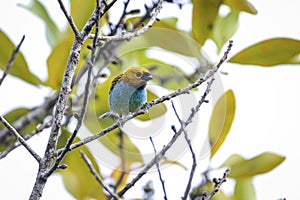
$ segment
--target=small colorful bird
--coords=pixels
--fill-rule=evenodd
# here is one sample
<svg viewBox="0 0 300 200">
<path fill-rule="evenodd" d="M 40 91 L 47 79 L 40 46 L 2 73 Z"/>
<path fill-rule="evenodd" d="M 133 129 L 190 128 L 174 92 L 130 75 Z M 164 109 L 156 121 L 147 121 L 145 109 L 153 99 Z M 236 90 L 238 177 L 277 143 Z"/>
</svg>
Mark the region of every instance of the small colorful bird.
<svg viewBox="0 0 300 200">
<path fill-rule="evenodd" d="M 145 88 L 148 81 L 153 79 L 149 71 L 142 67 L 137 67 L 133 66 L 135 67 L 131 67 L 126 71 L 118 75 L 118 76 L 113 79 L 109 94 L 109 100 L 110 112 L 99 118 L 101 118 L 112 115 L 120 118 L 134 112 L 139 108 L 146 102 L 147 98 L 147 93 Z"/>
</svg>

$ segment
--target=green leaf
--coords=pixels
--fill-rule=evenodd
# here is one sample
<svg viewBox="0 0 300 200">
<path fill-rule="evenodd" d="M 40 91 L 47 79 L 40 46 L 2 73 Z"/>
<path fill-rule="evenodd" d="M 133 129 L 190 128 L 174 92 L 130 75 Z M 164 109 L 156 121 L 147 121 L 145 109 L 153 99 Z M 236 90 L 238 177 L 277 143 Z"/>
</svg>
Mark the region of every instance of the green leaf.
<svg viewBox="0 0 300 200">
<path fill-rule="evenodd" d="M 117 191 L 115 192 L 119 192 L 126 184 L 129 177 L 129 173 L 128 172 L 130 171 L 126 170 L 126 169 L 130 169 L 130 165 L 127 164 L 129 163 L 125 163 L 125 165 L 127 165 L 125 170 L 124 172 L 121 165 L 120 165 L 115 168 L 112 172 L 110 176 L 112 178 L 116 181 L 114 182 L 117 183 L 120 179 L 122 176 L 122 180 L 121 182 L 115 190 Z"/>
<path fill-rule="evenodd" d="M 267 152 L 265 152 L 253 158 L 247 160 L 238 155 L 234 155 L 227 159 L 222 166 L 225 166 L 230 167 L 230 172 L 229 177 L 231 178 L 240 179 L 238 178 L 252 177 L 256 175 L 265 173 L 270 171 L 280 164 L 282 162 L 285 160 L 285 157 L 271 153 Z"/>
<path fill-rule="evenodd" d="M 157 46 L 166 50 L 177 53 L 187 56 L 195 57 L 201 59 L 204 57 L 200 50 L 201 50 L 201 46 L 187 34 L 181 31 L 177 31 L 170 29 L 157 27 L 153 27 L 146 32 L 138 37 L 133 38 L 128 42 L 123 43 L 118 50 L 121 56 L 130 52 L 134 52 L 140 50 L 147 50 L 148 48 Z M 161 37 L 166 34 L 169 37 Z"/>
<path fill-rule="evenodd" d="M 48 72 L 48 77 L 47 84 L 54 89 L 57 90 L 60 88 L 64 72 L 66 67 L 69 54 L 68 50 L 69 51 L 72 45 L 73 40 L 72 36 L 61 41 L 54 47 L 53 48 L 51 53 L 47 60 Z"/>
<path fill-rule="evenodd" d="M 144 60 L 139 60 L 141 64 L 142 65 L 150 70 L 152 74 L 154 79 L 152 82 L 156 83 L 161 86 L 162 86 L 167 89 L 174 90 L 185 87 L 190 83 L 192 82 L 189 77 L 185 72 L 180 69 L 180 66 L 169 65 L 168 63 L 165 63 L 155 59 L 147 58 L 142 58 L 142 56 L 140 57 Z"/>
<path fill-rule="evenodd" d="M 225 16 L 226 17 L 218 16 L 216 19 L 215 26 L 213 30 L 213 39 L 217 46 L 219 53 L 226 42 L 227 43 L 229 39 L 233 36 L 236 31 L 237 31 L 238 27 L 239 12 L 236 11 L 232 11 Z"/>
<path fill-rule="evenodd" d="M 70 1 L 71 10 L 71 14 L 70 15 L 72 16 L 75 23 L 78 29 L 81 30 L 87 21 L 90 17 L 95 7 L 95 2 L 93 1 L 71 0 L 73 1 Z"/>
<path fill-rule="evenodd" d="M 247 64 L 263 66 L 272 66 L 282 64 L 299 64 L 300 62 L 299 53 L 300 55 L 300 41 L 288 38 L 272 38 L 274 39 L 269 39 L 258 43 L 251 46 L 245 49 L 238 53 L 229 60 L 229 62 L 241 64 Z"/>
<path fill-rule="evenodd" d="M 15 109 L 11 111 L 4 115 L 4 118 L 11 124 L 12 124 L 18 119 L 29 112 L 31 110 L 27 108 L 18 108 L 16 109 Z M 5 128 L 3 124 L 1 122 L 0 124 L 0 129 L 1 129 Z"/>
<path fill-rule="evenodd" d="M 211 147 L 211 157 L 213 157 L 223 143 L 229 131 L 234 118 L 235 110 L 235 99 L 234 94 L 232 90 L 228 90 L 225 94 L 224 93 L 216 103 L 213 110 L 212 115 L 210 119 L 209 126 L 209 139 Z"/>
<path fill-rule="evenodd" d="M 175 160 L 171 160 L 165 159 L 159 164 L 162 165 L 171 165 L 169 164 L 174 165 L 176 165 L 180 167 L 185 170 L 186 170 L 190 169 L 183 164 Z"/>
<path fill-rule="evenodd" d="M 236 154 L 234 154 L 230 156 L 220 167 L 221 168 L 231 166 L 242 162 L 246 160 L 246 159 L 241 156 L 242 155 Z"/>
<path fill-rule="evenodd" d="M 240 199 L 247 200 L 255 200 L 256 198 L 255 189 L 252 180 L 252 178 L 239 178 L 241 179 L 237 179 L 236 182 L 234 192 L 234 200 L 242 200 Z"/>
<path fill-rule="evenodd" d="M 24 108 L 18 108 L 11 111 L 4 115 L 4 118 L 11 124 L 12 124 L 21 117 L 26 114 L 30 111 L 30 109 Z M 17 141 L 15 137 L 13 135 L 10 134 L 0 137 L 0 151 L 4 151 L 8 147 Z M 37 124 L 35 122 L 33 125 L 33 123 L 23 128 L 27 128 L 29 132 L 30 131 L 35 129 Z M 0 125 L 0 130 L 6 129 L 6 128 L 1 122 Z M 22 131 L 18 130 L 21 135 L 23 135 L 24 131 Z"/>
<path fill-rule="evenodd" d="M 101 176 L 100 171 L 96 162 L 92 154 L 88 150 L 85 146 L 81 147 L 73 150 L 68 153 L 62 162 L 68 166 L 67 169 L 61 170 L 56 171 L 61 174 L 63 179 L 64 184 L 67 190 L 77 199 L 97 199 L 99 200 L 106 199 L 106 195 L 104 194 L 103 189 L 96 180 L 94 176 L 91 174 L 89 169 L 81 157 L 80 150 L 84 152 L 88 157 L 91 160 L 92 164 L 99 175 Z M 63 147 L 67 140 L 70 135 L 66 129 L 62 128 L 62 132 L 59 139 L 58 147 Z M 76 139 L 76 142 L 80 140 Z"/>
<path fill-rule="evenodd" d="M 218 11 L 220 6 L 222 2 L 222 0 L 193 0 L 192 26 L 192 32 L 193 36 L 197 42 L 198 41 L 202 46 L 206 40 L 207 39 L 208 39 L 215 25 L 215 20 L 218 15 Z"/>
<path fill-rule="evenodd" d="M 150 58 L 147 55 L 147 51 L 144 50 L 146 49 L 141 49 L 132 52 L 128 52 L 128 53 L 122 55 L 122 65 L 127 66 L 131 66 L 138 65 L 146 68 L 150 70 L 154 79 L 154 80 L 150 81 L 153 82 L 168 89 L 174 90 L 185 87 L 190 83 L 193 81 L 180 67 L 180 66 L 171 65 L 169 64 L 156 59 Z"/>
<path fill-rule="evenodd" d="M 36 0 L 32 0 L 30 4 L 31 5 L 28 5 L 18 4 L 22 7 L 30 11 L 44 21 L 44 22 L 46 26 L 46 37 L 48 41 L 48 42 L 52 47 L 57 43 L 60 38 L 61 34 L 58 28 L 54 22 L 49 15 L 46 9 L 42 3 L 40 1 Z"/>
<path fill-rule="evenodd" d="M 224 3 L 226 5 L 227 5 L 233 9 L 238 11 L 242 11 L 252 14 L 257 14 L 257 10 L 255 8 L 249 1 L 245 0 L 225 0 Z"/>
<path fill-rule="evenodd" d="M 16 56 L 12 66 L 11 67 L 9 73 L 11 75 L 19 78 L 22 80 L 34 85 L 37 85 L 42 84 L 42 81 L 37 77 L 29 71 L 27 64 L 24 57 L 23 58 L 23 54 L 19 51 Z M 5 33 L 0 30 L 0 44 L 1 42 L 0 49 L 0 70 L 4 70 L 8 62 L 11 57 L 13 51 L 16 47 L 15 46 L 7 36 Z"/>
<path fill-rule="evenodd" d="M 165 18 L 161 20 L 157 21 L 153 24 L 153 27 L 157 27 L 162 28 L 171 29 L 177 31 L 178 31 L 178 29 L 176 25 L 177 25 L 178 20 L 179 19 L 175 17 L 171 17 L 169 18 Z"/>
</svg>

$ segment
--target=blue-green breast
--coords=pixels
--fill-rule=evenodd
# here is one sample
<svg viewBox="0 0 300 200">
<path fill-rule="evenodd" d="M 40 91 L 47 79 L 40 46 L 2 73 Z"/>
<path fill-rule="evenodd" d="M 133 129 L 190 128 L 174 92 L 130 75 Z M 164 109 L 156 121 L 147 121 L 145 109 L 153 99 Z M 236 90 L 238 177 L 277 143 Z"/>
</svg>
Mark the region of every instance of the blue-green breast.
<svg viewBox="0 0 300 200">
<path fill-rule="evenodd" d="M 121 80 L 117 83 L 114 86 L 110 92 L 109 97 L 109 102 L 110 110 L 113 112 L 118 114 L 122 116 L 127 114 L 131 112 L 135 112 L 142 104 L 146 102 L 147 98 L 147 96 L 146 89 L 143 87 L 137 88 L 133 86 L 129 85 Z"/>
</svg>

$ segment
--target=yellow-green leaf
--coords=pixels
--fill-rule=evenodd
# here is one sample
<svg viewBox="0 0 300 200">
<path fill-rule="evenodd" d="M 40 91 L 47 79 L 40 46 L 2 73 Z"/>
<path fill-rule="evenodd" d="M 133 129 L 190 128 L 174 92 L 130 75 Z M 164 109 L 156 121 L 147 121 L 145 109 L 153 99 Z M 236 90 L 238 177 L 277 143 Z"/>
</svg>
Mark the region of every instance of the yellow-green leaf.
<svg viewBox="0 0 300 200">
<path fill-rule="evenodd" d="M 215 25 L 215 20 L 218 15 L 218 11 L 220 6 L 222 2 L 222 0 L 193 0 L 193 4 L 192 25 L 192 31 L 193 37 L 201 44 L 199 45 L 203 45 L 206 40 L 207 39 L 208 39 Z"/>
<path fill-rule="evenodd" d="M 188 170 L 188 167 L 187 167 L 183 164 L 175 160 L 171 160 L 165 159 L 159 164 L 164 165 L 176 165 L 180 167 L 185 170 Z"/>
<path fill-rule="evenodd" d="M 274 39 L 269 39 L 258 43 L 251 46 L 245 49 L 238 53 L 229 60 L 229 62 L 241 64 L 247 64 L 263 66 L 272 66 L 282 64 L 300 64 L 300 57 L 299 59 L 300 52 L 300 41 L 288 38 L 272 38 Z"/>
<path fill-rule="evenodd" d="M 237 154 L 234 154 L 230 156 L 220 167 L 221 168 L 231 166 L 242 162 L 245 161 L 245 157 L 244 159 L 241 155 Z"/>
<path fill-rule="evenodd" d="M 139 50 L 145 50 L 151 47 L 157 46 L 164 49 L 177 53 L 188 56 L 196 57 L 196 58 L 200 59 L 204 57 L 201 52 L 201 46 L 192 38 L 187 34 L 181 31 L 177 31 L 170 29 L 157 27 L 153 27 L 143 34 L 130 40 L 130 42 L 125 42 L 121 45 L 119 49 L 120 55 L 123 55 L 129 52 L 133 52 Z M 161 37 L 165 35 L 169 37 Z"/>
<path fill-rule="evenodd" d="M 220 52 L 225 43 L 229 42 L 228 41 L 234 34 L 237 30 L 238 29 L 239 13 L 238 11 L 231 11 L 225 16 L 218 16 L 216 19 L 215 26 L 213 30 L 213 39 L 217 46 L 219 52 Z"/>
<path fill-rule="evenodd" d="M 95 7 L 95 1 L 90 1 L 92 0 L 87 1 L 77 0 L 72 0 L 71 2 L 70 0 L 71 11 L 70 11 L 74 21 L 78 29 L 81 30 L 87 21 L 90 17 Z"/>
<path fill-rule="evenodd" d="M 30 11 L 44 21 L 44 22 L 46 26 L 46 37 L 50 45 L 53 46 L 57 43 L 60 38 L 61 34 L 58 28 L 54 22 L 49 15 L 46 9 L 42 3 L 40 1 L 36 0 L 32 0 L 30 4 L 31 5 L 26 5 L 20 4 L 20 6 Z"/>
<path fill-rule="evenodd" d="M 11 111 L 4 115 L 4 118 L 11 124 L 12 124 L 18 119 L 22 116 L 26 114 L 31 110 L 27 108 L 18 108 L 16 109 L 15 109 Z M 1 129 L 5 128 L 3 124 L 1 122 L 0 124 L 0 129 Z"/>
<path fill-rule="evenodd" d="M 126 168 L 123 172 L 122 166 L 120 165 L 115 168 L 112 172 L 110 176 L 112 178 L 116 181 L 114 182 L 117 183 L 120 181 L 120 182 L 117 188 L 116 187 L 116 192 L 117 192 L 125 186 L 127 182 L 129 175 L 130 164 L 129 166 L 128 163 L 125 163 Z"/>
<path fill-rule="evenodd" d="M 147 51 L 144 49 L 139 49 L 122 55 L 122 65 L 126 66 L 130 66 L 137 65 L 144 67 L 150 70 L 154 79 L 154 80 L 150 81 L 153 82 L 168 89 L 174 90 L 185 87 L 190 83 L 194 81 L 182 70 L 180 66 L 171 65 L 162 61 L 156 59 L 150 58 L 147 55 Z M 199 73 L 197 77 L 198 79 L 199 75 Z"/>
<path fill-rule="evenodd" d="M 255 200 L 256 198 L 254 186 L 251 177 L 247 178 L 244 178 L 236 179 L 235 189 L 234 190 L 234 200 L 242 200 L 240 199 L 247 200 Z"/>
<path fill-rule="evenodd" d="M 72 45 L 73 39 L 71 36 L 61 41 L 53 48 L 51 53 L 47 60 L 48 72 L 48 77 L 47 84 L 54 89 L 57 90 L 60 88 L 64 72 L 66 68 L 68 58 L 70 49 Z"/>
<path fill-rule="evenodd" d="M 262 174 L 270 171 L 280 164 L 282 162 L 285 160 L 285 157 L 271 153 L 267 152 L 266 152 L 247 160 L 238 155 L 238 158 L 235 154 L 235 160 L 231 157 L 221 166 L 223 166 L 227 165 L 230 169 L 231 170 L 229 176 L 230 178 L 234 178 L 236 179 L 241 178 L 250 177 L 254 176 L 258 174 Z M 234 163 L 233 160 L 235 161 Z"/>
<path fill-rule="evenodd" d="M 210 119 L 209 126 L 209 139 L 211 147 L 211 158 L 214 155 L 223 143 L 229 131 L 234 118 L 235 110 L 235 99 L 234 94 L 232 90 L 228 90 L 225 94 L 224 93 L 216 103 L 213 110 L 212 115 Z"/>
<path fill-rule="evenodd" d="M 68 153 L 62 162 L 68 166 L 65 170 L 59 170 L 55 171 L 62 175 L 63 181 L 66 188 L 76 199 L 94 199 L 101 200 L 106 199 L 106 195 L 104 194 L 103 189 L 92 174 L 91 174 L 89 169 L 81 157 L 80 150 L 82 150 L 88 157 L 91 161 L 93 166 L 100 176 L 101 176 L 99 168 L 93 156 L 85 146 L 81 147 L 73 150 Z M 59 140 L 58 147 L 63 147 L 67 140 L 70 135 L 63 127 Z M 80 141 L 77 138 L 76 141 Z"/>
<path fill-rule="evenodd" d="M 21 117 L 26 114 L 30 111 L 30 109 L 24 108 L 18 108 L 11 111 L 4 115 L 4 118 L 11 124 L 12 124 Z M 11 134 L 7 134 L 0 137 L 0 151 L 4 151 L 8 147 L 14 143 L 16 142 L 16 138 L 12 135 Z M 36 128 L 37 124 L 38 123 L 30 123 L 29 125 L 22 127 L 25 129 L 21 130 L 17 130 L 22 136 L 25 132 L 26 133 L 33 131 Z M 0 130 L 6 129 L 2 123 L 0 123 Z M 26 129 L 28 130 L 25 130 Z"/>
<path fill-rule="evenodd" d="M 60 88 L 62 79 L 66 68 L 71 48 L 74 39 L 72 35 L 69 35 L 71 36 L 65 38 L 58 43 L 56 44 L 47 60 L 48 74 L 48 79 L 46 83 L 55 90 L 57 90 Z M 88 40 L 83 46 L 81 50 L 81 55 L 75 71 L 76 74 L 84 62 L 84 61 L 83 57 L 88 53 L 88 49 L 86 48 L 87 44 Z"/>
<path fill-rule="evenodd" d="M 23 58 L 23 54 L 19 51 L 17 54 L 12 66 L 11 67 L 9 73 L 11 75 L 19 78 L 22 80 L 34 85 L 37 85 L 42 84 L 42 81 L 36 76 L 30 72 L 24 57 Z M 0 44 L 1 42 L 0 49 L 0 70 L 4 70 L 8 62 L 11 57 L 12 53 L 15 48 L 15 46 L 7 36 L 1 29 L 0 32 Z M 24 43 L 25 41 L 26 43 L 26 37 L 25 39 Z"/>
<path fill-rule="evenodd" d="M 225 0 L 224 3 L 224 4 L 229 6 L 233 9 L 238 11 L 242 11 L 252 14 L 257 14 L 257 10 L 255 8 L 249 1 L 245 0 Z"/>
<path fill-rule="evenodd" d="M 147 57 L 142 57 L 141 55 L 141 59 L 139 59 L 140 63 L 146 68 L 147 68 L 152 71 L 151 72 L 153 76 L 154 80 L 151 81 L 158 84 L 162 86 L 167 89 L 174 90 L 185 87 L 190 83 L 192 82 L 189 77 L 184 71 L 180 69 L 180 66 L 169 65 L 168 63 L 165 63 L 158 60 L 149 58 Z"/>
</svg>

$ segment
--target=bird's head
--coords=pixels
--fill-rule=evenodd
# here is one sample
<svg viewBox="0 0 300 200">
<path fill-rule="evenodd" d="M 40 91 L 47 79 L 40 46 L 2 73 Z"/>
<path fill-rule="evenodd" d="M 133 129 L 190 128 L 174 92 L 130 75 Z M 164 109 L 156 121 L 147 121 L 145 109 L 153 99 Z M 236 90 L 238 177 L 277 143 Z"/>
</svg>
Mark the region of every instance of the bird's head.
<svg viewBox="0 0 300 200">
<path fill-rule="evenodd" d="M 142 89 L 146 87 L 147 81 L 148 81 L 153 79 L 150 72 L 146 69 L 142 67 L 137 67 L 133 66 L 135 67 L 130 67 L 128 70 L 123 73 L 121 79 L 126 83 L 133 86 L 138 89 Z"/>
</svg>

